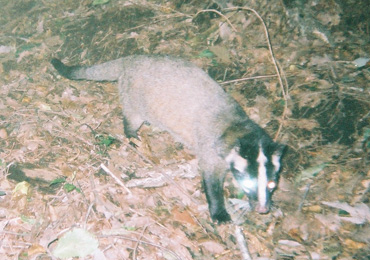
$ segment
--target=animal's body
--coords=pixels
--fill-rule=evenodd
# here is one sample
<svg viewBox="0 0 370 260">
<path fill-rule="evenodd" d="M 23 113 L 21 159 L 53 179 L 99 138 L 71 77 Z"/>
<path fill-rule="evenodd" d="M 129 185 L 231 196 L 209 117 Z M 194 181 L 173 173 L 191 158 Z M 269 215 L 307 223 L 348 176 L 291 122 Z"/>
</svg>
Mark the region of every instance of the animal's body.
<svg viewBox="0 0 370 260">
<path fill-rule="evenodd" d="M 223 189 L 224 177 L 230 169 L 242 188 L 248 194 L 250 199 L 256 201 L 256 210 L 261 213 L 268 213 L 271 194 L 275 188 L 280 167 L 280 159 L 284 146 L 273 142 L 263 129 L 249 119 L 239 104 L 233 99 L 212 79 L 202 70 L 191 63 L 178 58 L 168 57 L 136 56 L 129 56 L 123 58 L 88 67 L 78 66 L 67 66 L 57 59 L 52 59 L 52 64 L 61 75 L 67 78 L 77 80 L 118 81 L 118 88 L 123 108 L 124 124 L 124 132 L 127 137 L 137 137 L 137 131 L 144 122 L 148 122 L 170 133 L 178 140 L 190 148 L 198 158 L 203 180 L 203 185 L 209 206 L 210 213 L 213 220 L 219 222 L 225 222 L 231 219 L 225 208 Z"/>
</svg>

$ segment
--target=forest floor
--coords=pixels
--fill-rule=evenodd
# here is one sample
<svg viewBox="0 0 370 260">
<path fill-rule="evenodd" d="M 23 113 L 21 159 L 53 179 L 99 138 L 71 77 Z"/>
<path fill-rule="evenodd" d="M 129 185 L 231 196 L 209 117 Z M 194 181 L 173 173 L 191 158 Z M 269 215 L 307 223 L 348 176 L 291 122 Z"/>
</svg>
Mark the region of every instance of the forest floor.
<svg viewBox="0 0 370 260">
<path fill-rule="evenodd" d="M 360 1 L 348 6 L 340 1 L 222 1 L 90 0 L 74 1 L 38 0 L 12 1 L 0 0 L 0 259 L 143 259 L 242 259 L 240 248 L 236 240 L 235 226 L 241 227 L 253 259 L 369 259 L 370 251 L 370 83 L 370 22 L 368 1 Z M 241 198 L 233 179 L 228 175 L 225 186 L 229 209 L 236 223 L 216 226 L 211 220 L 202 187 L 196 159 L 190 150 L 175 142 L 169 134 L 150 126 L 142 126 L 135 148 L 123 134 L 123 121 L 115 82 L 70 81 L 59 76 L 49 62 L 54 56 L 71 65 L 79 64 L 90 65 L 133 54 L 162 54 L 182 57 L 193 62 L 203 69 L 240 103 L 250 117 L 279 142 L 287 144 L 278 190 L 274 194 L 272 211 L 265 215 L 236 209 Z M 273 52 L 281 77 L 280 83 L 262 23 L 254 11 L 260 15 L 267 27 Z"/>
</svg>

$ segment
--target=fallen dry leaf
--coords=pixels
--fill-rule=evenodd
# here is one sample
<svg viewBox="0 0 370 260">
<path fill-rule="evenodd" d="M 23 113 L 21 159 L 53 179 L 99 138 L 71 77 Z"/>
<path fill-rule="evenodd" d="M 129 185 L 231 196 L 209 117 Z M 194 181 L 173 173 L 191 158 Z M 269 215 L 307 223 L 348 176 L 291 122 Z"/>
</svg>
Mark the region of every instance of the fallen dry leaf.
<svg viewBox="0 0 370 260">
<path fill-rule="evenodd" d="M 174 220 L 181 222 L 190 224 L 194 225 L 196 224 L 192 217 L 187 210 L 184 210 L 180 211 L 178 207 L 174 207 L 171 212 L 172 216 L 173 216 Z"/>
</svg>

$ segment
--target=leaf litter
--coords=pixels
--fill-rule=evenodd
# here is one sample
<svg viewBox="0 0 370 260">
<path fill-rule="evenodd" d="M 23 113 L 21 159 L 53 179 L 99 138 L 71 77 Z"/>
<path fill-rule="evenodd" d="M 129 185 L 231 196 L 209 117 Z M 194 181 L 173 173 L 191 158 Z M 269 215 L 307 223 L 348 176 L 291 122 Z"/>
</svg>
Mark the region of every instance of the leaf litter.
<svg viewBox="0 0 370 260">
<path fill-rule="evenodd" d="M 191 1 L 34 1 L 11 1 L 2 3 L 0 43 L 0 211 L 1 242 L 0 253 L 2 259 L 51 259 L 63 236 L 77 228 L 94 237 L 99 248 L 96 252 L 87 251 L 74 255 L 88 259 L 247 259 L 239 235 L 244 236 L 252 259 L 366 259 L 370 255 L 369 240 L 370 139 L 369 88 L 369 17 L 365 13 L 367 1 L 360 1 L 353 5 L 339 1 L 209 1 L 202 3 Z M 58 57 L 70 64 L 93 64 L 132 54 L 170 54 L 188 59 L 204 69 L 240 103 L 250 116 L 281 142 L 288 144 L 289 148 L 283 161 L 284 166 L 278 190 L 274 195 L 274 207 L 269 215 L 251 213 L 229 175 L 226 185 L 230 208 L 242 230 L 235 232 L 233 225 L 216 226 L 210 220 L 194 156 L 167 134 L 146 125 L 140 132 L 141 139 L 134 148 L 124 136 L 116 87 L 114 83 L 73 82 L 61 78 L 48 63 L 52 57 Z M 265 21 L 276 60 L 280 69 L 284 88 L 279 84 L 260 20 L 251 12 L 231 10 L 235 5 L 253 8 Z"/>
</svg>

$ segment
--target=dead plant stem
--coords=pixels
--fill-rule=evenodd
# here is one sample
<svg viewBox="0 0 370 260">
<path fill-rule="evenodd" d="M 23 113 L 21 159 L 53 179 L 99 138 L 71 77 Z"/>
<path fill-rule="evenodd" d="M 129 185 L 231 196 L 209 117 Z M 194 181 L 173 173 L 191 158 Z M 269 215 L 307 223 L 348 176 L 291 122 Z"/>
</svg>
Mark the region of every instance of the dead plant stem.
<svg viewBox="0 0 370 260">
<path fill-rule="evenodd" d="M 241 228 L 237 225 L 235 225 L 235 236 L 237 240 L 238 245 L 242 255 L 242 259 L 245 260 L 252 260 L 252 258 L 249 253 L 247 244 L 243 233 Z"/>
<path fill-rule="evenodd" d="M 203 10 L 202 10 L 198 12 L 194 15 L 193 19 L 201 13 L 208 12 L 213 12 L 219 15 L 226 20 L 226 21 L 230 26 L 233 30 L 235 32 L 237 32 L 237 30 L 226 16 L 220 12 L 214 9 L 205 9 Z"/>
<path fill-rule="evenodd" d="M 132 193 L 119 178 L 114 175 L 102 162 L 100 166 L 100 167 L 116 181 L 120 186 L 124 188 L 129 195 L 132 195 Z"/>
<path fill-rule="evenodd" d="M 276 71 L 284 100 L 285 100 L 284 110 L 282 114 L 282 121 L 284 120 L 286 115 L 287 109 L 288 93 L 287 95 L 288 89 L 288 88 L 285 89 L 283 83 L 281 74 L 282 68 L 278 66 L 277 62 L 275 58 L 267 27 L 263 19 L 258 13 L 258 12 L 251 8 L 245 7 L 233 7 L 229 8 L 225 8 L 224 10 L 227 11 L 232 11 L 243 10 L 253 12 L 260 21 L 263 26 L 267 44 L 268 46 L 272 61 Z M 275 135 L 274 140 L 276 140 L 282 128 L 283 121 L 282 123 L 281 121 L 277 132 Z"/>
<path fill-rule="evenodd" d="M 266 75 L 256 76 L 248 77 L 232 80 L 221 82 L 220 85 L 224 85 L 234 83 L 238 83 L 244 81 L 258 79 L 269 78 L 273 77 L 277 77 L 277 74 L 274 74 L 270 75 Z"/>
</svg>

